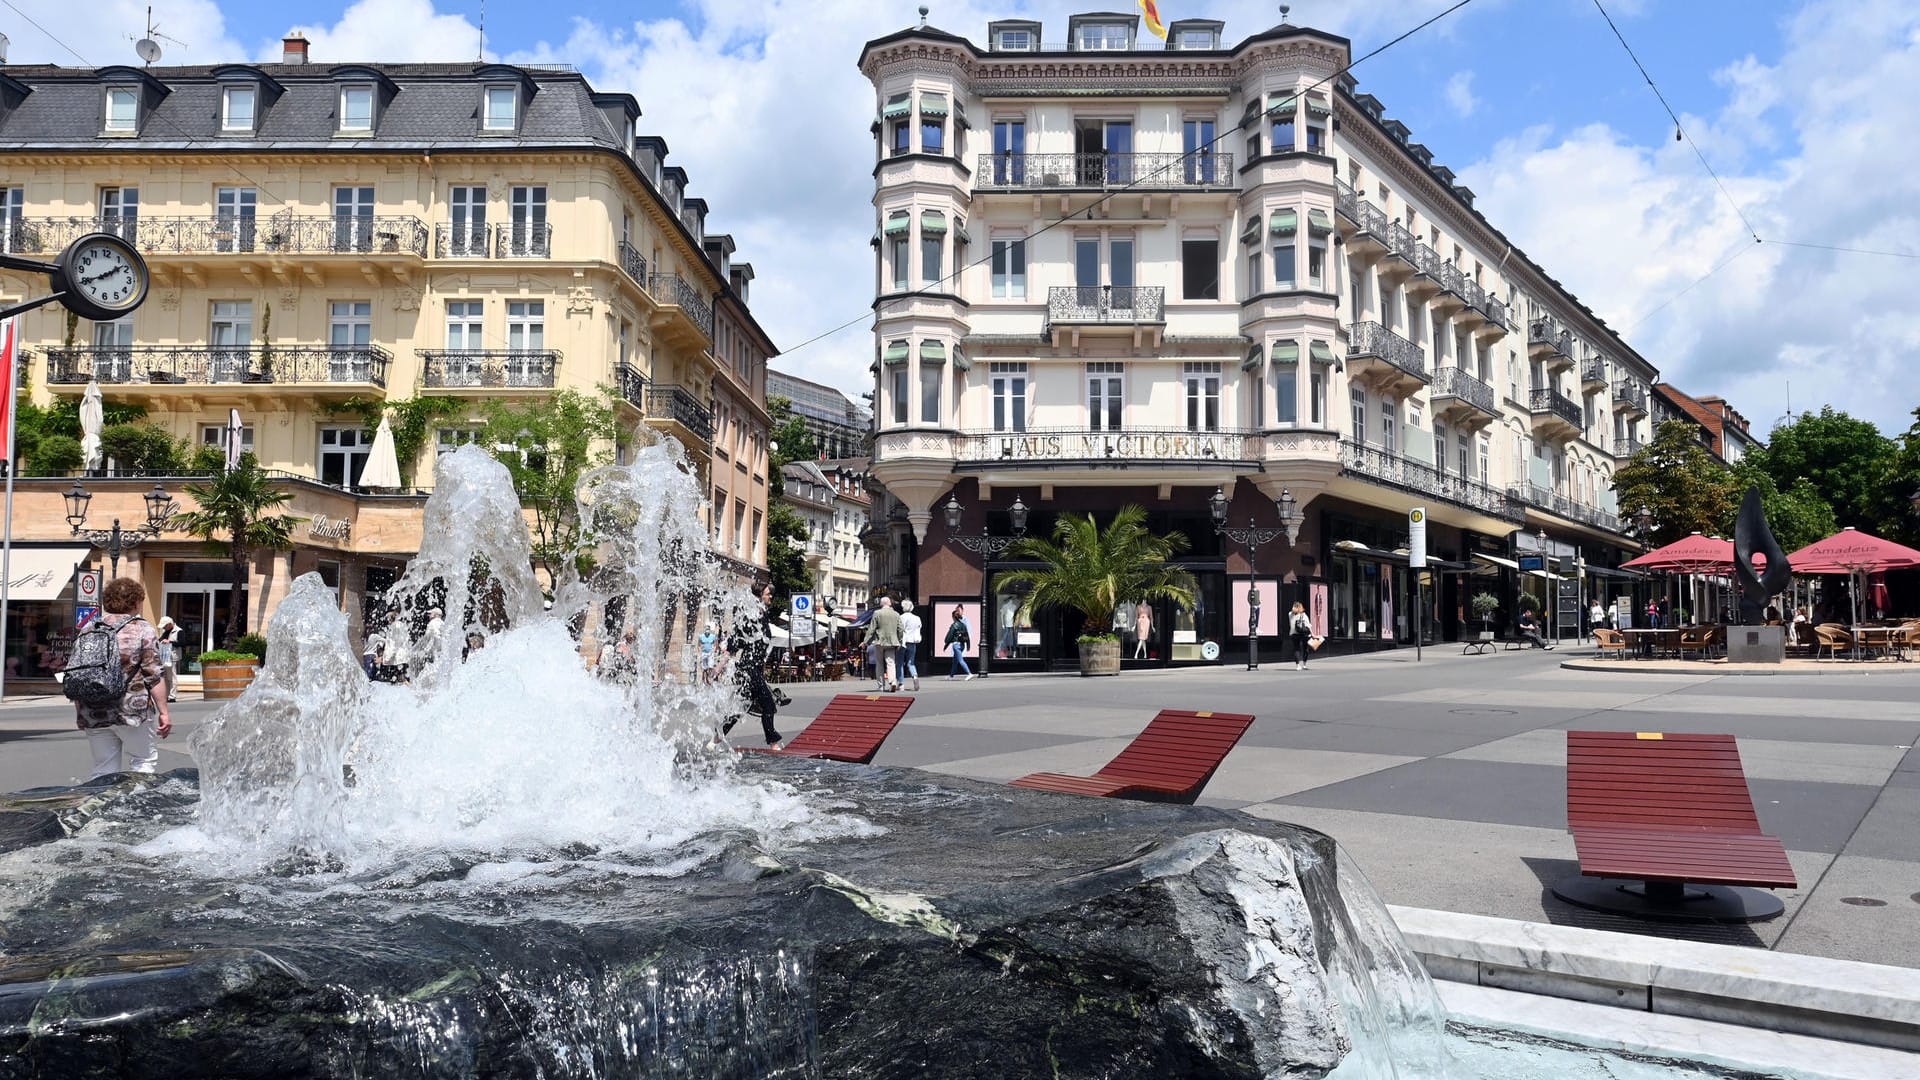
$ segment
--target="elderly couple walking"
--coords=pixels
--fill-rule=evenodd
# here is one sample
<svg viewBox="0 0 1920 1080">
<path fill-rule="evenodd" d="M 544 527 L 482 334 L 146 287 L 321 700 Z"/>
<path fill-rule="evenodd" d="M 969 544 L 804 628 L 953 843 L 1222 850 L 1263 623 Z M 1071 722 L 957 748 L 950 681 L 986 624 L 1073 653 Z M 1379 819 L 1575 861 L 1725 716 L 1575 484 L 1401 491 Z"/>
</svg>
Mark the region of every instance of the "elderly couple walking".
<svg viewBox="0 0 1920 1080">
<path fill-rule="evenodd" d="M 906 681 L 911 680 L 911 690 L 917 692 L 921 689 L 917 666 L 917 656 L 924 635 L 922 618 L 916 614 L 912 600 L 902 599 L 896 612 L 891 597 L 879 598 L 879 607 L 871 618 L 863 643 L 876 651 L 875 674 L 878 689 L 885 692 L 898 692 Z"/>
</svg>

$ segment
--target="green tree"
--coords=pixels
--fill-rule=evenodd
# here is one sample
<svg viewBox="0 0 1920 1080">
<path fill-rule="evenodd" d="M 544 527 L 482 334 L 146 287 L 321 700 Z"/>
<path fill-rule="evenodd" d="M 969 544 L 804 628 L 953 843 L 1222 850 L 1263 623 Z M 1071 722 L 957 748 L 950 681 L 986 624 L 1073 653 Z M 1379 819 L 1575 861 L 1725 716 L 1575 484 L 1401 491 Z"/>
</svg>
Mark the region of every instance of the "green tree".
<svg viewBox="0 0 1920 1080">
<path fill-rule="evenodd" d="M 1792 552 L 1838 531 L 1833 510 L 1810 481 L 1800 478 L 1790 489 L 1783 491 L 1755 457 L 1750 455 L 1734 465 L 1730 474 L 1736 501 L 1734 508 L 1716 528 L 1720 535 L 1732 537 L 1738 512 L 1738 501 L 1750 486 L 1759 488 L 1764 513 L 1775 538 L 1783 551 Z"/>
<path fill-rule="evenodd" d="M 794 413 L 789 399 L 774 394 L 768 401 L 771 424 L 768 487 L 767 545 L 769 573 L 777 595 L 789 596 L 812 591 L 814 583 L 807 567 L 804 546 L 811 538 L 806 522 L 784 501 L 784 466 L 797 461 L 814 460 L 817 456 L 817 445 L 800 417 Z"/>
<path fill-rule="evenodd" d="M 1875 532 L 1898 520 L 1892 486 L 1901 448 L 1871 423 L 1827 407 L 1816 413 L 1804 413 L 1771 431 L 1768 446 L 1751 454 L 1782 491 L 1791 491 L 1803 477 L 1825 498 L 1839 524 Z"/>
<path fill-rule="evenodd" d="M 1190 572 L 1167 561 L 1187 548 L 1187 538 L 1179 531 L 1156 537 L 1145 527 L 1146 511 L 1136 503 L 1121 507 L 1104 530 L 1092 515 L 1062 515 L 1056 519 L 1053 540 L 1032 536 L 1013 544 L 1008 557 L 1041 562 L 1041 568 L 1006 571 L 997 579 L 1000 586 L 1028 589 L 1020 613 L 1024 621 L 1038 608 L 1063 607 L 1080 612 L 1083 618 L 1082 635 L 1107 634 L 1117 605 L 1145 600 L 1169 600 L 1192 607 L 1197 586 Z"/>
<path fill-rule="evenodd" d="M 1729 472 L 1696 437 L 1692 425 L 1678 420 L 1660 424 L 1651 443 L 1641 449 L 1615 474 L 1614 485 L 1621 513 L 1630 519 L 1643 506 L 1652 511 L 1654 526 L 1651 540 L 1655 547 L 1676 541 L 1695 531 L 1716 534 L 1737 509 L 1738 496 Z"/>
<path fill-rule="evenodd" d="M 355 397 L 323 405 L 330 415 L 345 415 L 359 418 L 366 431 L 375 432 L 384 416 L 389 420 L 403 488 L 413 488 L 420 453 L 426 446 L 434 421 L 458 415 L 467 407 L 458 398 L 423 396 L 409 399 L 384 401 L 362 397 Z"/>
<path fill-rule="evenodd" d="M 1912 546 L 1920 547 L 1920 509 L 1913 506 L 1912 498 L 1920 489 L 1920 406 L 1913 410 L 1914 424 L 1897 440 L 1898 448 L 1891 474 L 1890 501 L 1894 514 L 1893 519 L 1885 524 L 1882 536 Z"/>
<path fill-rule="evenodd" d="M 102 452 L 119 470 L 159 475 L 179 475 L 186 472 L 189 458 L 187 445 L 156 425 L 148 424 L 116 424 L 103 428 L 101 434 Z"/>
<path fill-rule="evenodd" d="M 64 475 L 80 469 L 82 463 L 80 440 L 82 436 L 78 397 L 60 397 L 47 407 L 36 406 L 22 394 L 16 410 L 16 456 L 23 464 L 22 475 Z M 143 406 L 106 402 L 103 408 L 104 428 L 135 422 L 147 415 Z"/>
<path fill-rule="evenodd" d="M 565 568 L 582 571 L 580 546 L 581 526 L 575 494 L 583 474 L 613 462 L 617 430 L 614 407 L 605 391 L 586 393 L 564 388 L 549 397 L 523 402 L 493 401 L 486 405 L 486 422 L 479 439 L 508 470 L 521 504 L 532 512 L 532 546 L 535 566 L 546 574 L 549 588 L 556 587 Z"/>
<path fill-rule="evenodd" d="M 196 457 L 193 468 L 210 476 L 210 480 L 186 484 L 186 492 L 194 498 L 198 508 L 178 515 L 177 521 L 186 532 L 224 549 L 231 561 L 231 588 L 228 620 L 221 639 L 222 648 L 233 650 L 246 627 L 245 587 L 253 552 L 258 549 L 281 550 L 291 547 L 291 529 L 305 518 L 289 515 L 268 513 L 293 498 L 259 464 L 252 452 L 244 453 L 235 467 L 228 468 L 219 447 L 203 447 Z"/>
</svg>

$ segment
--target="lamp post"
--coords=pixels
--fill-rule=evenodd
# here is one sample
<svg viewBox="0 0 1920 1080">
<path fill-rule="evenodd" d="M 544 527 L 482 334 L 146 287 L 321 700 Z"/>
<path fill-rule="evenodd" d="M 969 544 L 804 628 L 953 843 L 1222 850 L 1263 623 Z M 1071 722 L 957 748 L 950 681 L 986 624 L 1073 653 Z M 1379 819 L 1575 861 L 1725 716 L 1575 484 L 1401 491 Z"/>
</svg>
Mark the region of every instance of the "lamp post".
<svg viewBox="0 0 1920 1080">
<path fill-rule="evenodd" d="M 110 577 L 117 577 L 117 568 L 123 552 L 159 535 L 176 508 L 173 500 L 158 483 L 145 497 L 147 521 L 133 530 L 124 530 L 117 516 L 108 530 L 84 530 L 91 495 L 77 479 L 72 488 L 64 495 L 67 511 L 66 518 L 74 536 L 83 536 L 92 547 L 105 550 L 109 556 L 111 564 Z"/>
<path fill-rule="evenodd" d="M 949 533 L 948 541 L 982 556 L 982 569 L 980 603 L 980 678 L 988 677 L 992 647 L 986 639 L 986 615 L 989 599 L 989 584 L 988 561 L 1006 550 L 1021 539 L 1026 531 L 1029 511 L 1017 494 L 1009 512 L 1013 531 L 1011 536 L 995 536 L 989 533 L 984 517 L 979 536 L 965 536 L 958 532 L 965 511 L 952 494 L 943 509 Z"/>
<path fill-rule="evenodd" d="M 1255 582 L 1254 560 L 1258 548 L 1285 533 L 1289 547 L 1296 543 L 1303 516 L 1296 499 L 1285 488 L 1275 502 L 1282 529 L 1263 529 L 1254 526 L 1250 516 L 1248 528 L 1236 528 L 1227 526 L 1228 501 L 1222 488 L 1217 487 L 1208 504 L 1216 532 L 1248 548 L 1249 573 L 1247 597 L 1249 614 L 1247 631 L 1249 650 L 1248 671 L 1258 670 L 1258 635 L 1260 599 Z"/>
</svg>

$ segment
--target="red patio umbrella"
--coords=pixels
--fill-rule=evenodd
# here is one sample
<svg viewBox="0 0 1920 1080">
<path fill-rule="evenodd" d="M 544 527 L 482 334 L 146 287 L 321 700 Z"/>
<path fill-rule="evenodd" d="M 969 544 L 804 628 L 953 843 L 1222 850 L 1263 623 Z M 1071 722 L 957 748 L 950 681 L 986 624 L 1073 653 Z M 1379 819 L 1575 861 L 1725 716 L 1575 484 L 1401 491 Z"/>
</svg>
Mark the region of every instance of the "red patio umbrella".
<svg viewBox="0 0 1920 1080">
<path fill-rule="evenodd" d="M 1621 564 L 1625 568 L 1686 573 L 1715 573 L 1729 571 L 1733 565 L 1733 543 L 1729 540 L 1704 536 L 1697 531 L 1689 536 Z"/>
<path fill-rule="evenodd" d="M 1860 571 L 1880 571 L 1920 566 L 1920 551 L 1848 527 L 1838 533 L 1794 552 L 1788 557 L 1795 573 L 1848 573 Z"/>
</svg>

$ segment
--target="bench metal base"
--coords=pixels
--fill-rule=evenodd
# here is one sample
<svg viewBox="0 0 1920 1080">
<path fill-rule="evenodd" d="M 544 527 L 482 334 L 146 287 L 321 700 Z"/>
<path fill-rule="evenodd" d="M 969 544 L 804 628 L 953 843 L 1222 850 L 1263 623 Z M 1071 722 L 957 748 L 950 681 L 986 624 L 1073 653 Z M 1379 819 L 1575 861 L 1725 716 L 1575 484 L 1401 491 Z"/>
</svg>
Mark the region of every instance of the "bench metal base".
<svg viewBox="0 0 1920 1080">
<path fill-rule="evenodd" d="M 1552 887 L 1552 894 L 1565 902 L 1588 909 L 1666 921 L 1735 922 L 1765 921 L 1782 914 L 1784 903 L 1769 891 L 1739 886 L 1692 884 L 1664 881 L 1636 881 L 1580 876 L 1562 880 Z"/>
</svg>

